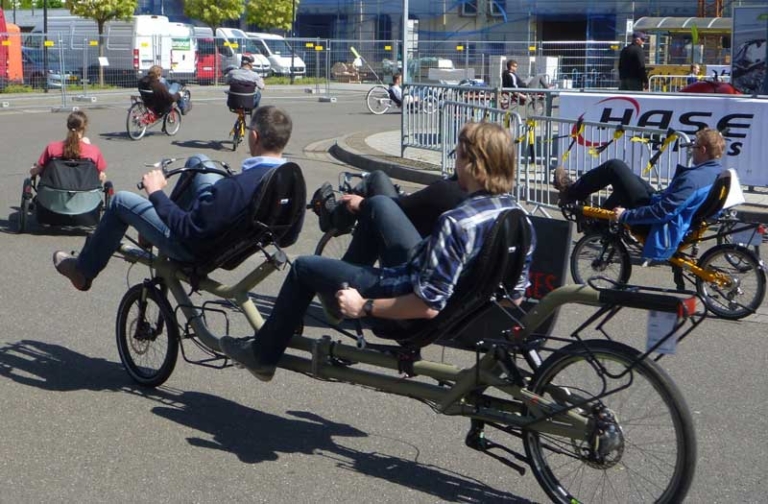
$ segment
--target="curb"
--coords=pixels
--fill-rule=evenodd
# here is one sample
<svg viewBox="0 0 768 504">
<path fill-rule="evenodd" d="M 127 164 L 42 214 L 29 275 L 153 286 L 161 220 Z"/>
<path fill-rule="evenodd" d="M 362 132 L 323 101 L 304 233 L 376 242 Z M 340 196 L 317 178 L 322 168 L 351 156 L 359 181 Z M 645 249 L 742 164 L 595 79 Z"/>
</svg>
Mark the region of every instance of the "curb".
<svg viewBox="0 0 768 504">
<path fill-rule="evenodd" d="M 338 160 L 362 170 L 369 171 L 381 170 L 391 177 L 401 180 L 426 185 L 442 178 L 441 173 L 432 165 L 415 161 L 411 161 L 412 167 L 402 161 L 410 161 L 402 158 L 381 153 L 368 152 L 364 153 L 350 146 L 350 139 L 361 134 L 351 134 L 338 139 L 329 149 L 329 153 Z M 366 135 L 361 135 L 364 140 Z"/>
</svg>

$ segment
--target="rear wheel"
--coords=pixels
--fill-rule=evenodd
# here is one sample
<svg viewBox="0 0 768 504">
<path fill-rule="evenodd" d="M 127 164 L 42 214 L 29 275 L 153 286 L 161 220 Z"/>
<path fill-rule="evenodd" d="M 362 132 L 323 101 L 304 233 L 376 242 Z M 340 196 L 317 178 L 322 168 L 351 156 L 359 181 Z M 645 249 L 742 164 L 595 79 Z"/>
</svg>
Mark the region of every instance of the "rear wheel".
<svg viewBox="0 0 768 504">
<path fill-rule="evenodd" d="M 130 288 L 123 297 L 119 305 L 116 324 L 116 332 L 117 344 L 121 360 L 131 378 L 141 385 L 149 387 L 157 387 L 169 378 L 175 366 L 178 354 L 179 338 L 178 329 L 172 308 L 163 294 L 157 287 L 138 284 Z"/>
<path fill-rule="evenodd" d="M 586 284 L 591 278 L 601 277 L 607 280 L 593 280 L 593 284 L 603 288 L 613 285 L 612 283 L 627 283 L 631 275 L 631 258 L 627 249 L 620 239 L 600 233 L 594 233 L 583 236 L 575 245 L 570 258 L 570 266 L 573 279 L 575 283 Z"/>
<path fill-rule="evenodd" d="M 366 96 L 366 103 L 370 112 L 377 115 L 383 114 L 391 107 L 392 103 L 387 88 L 378 84 L 369 90 Z"/>
<path fill-rule="evenodd" d="M 233 139 L 232 142 L 232 151 L 236 151 L 238 146 L 242 140 L 242 133 L 243 125 L 241 120 L 239 116 L 234 125 L 232 132 Z"/>
<path fill-rule="evenodd" d="M 126 127 L 129 137 L 133 140 L 139 140 L 146 134 L 147 125 L 145 121 L 145 117 L 148 112 L 144 104 L 140 102 L 135 102 L 129 109 L 126 121 Z"/>
<path fill-rule="evenodd" d="M 571 344 L 553 353 L 537 370 L 530 388 L 535 394 L 579 413 L 589 420 L 587 436 L 570 438 L 539 432 L 534 427 L 523 433 L 523 441 L 532 471 L 543 489 L 554 502 L 562 503 L 585 502 L 650 502 L 675 503 L 683 501 L 691 485 L 695 470 L 696 444 L 694 428 L 690 412 L 678 388 L 658 364 L 648 359 L 635 364 L 640 352 L 620 343 L 600 339 Z"/>
<path fill-rule="evenodd" d="M 718 273 L 729 278 L 728 285 L 720 285 L 716 282 L 707 283 L 697 276 L 696 280 L 696 290 L 703 300 L 708 309 L 720 317 L 733 320 L 743 318 L 754 313 L 764 300 L 766 288 L 766 276 L 756 255 L 749 250 L 741 246 L 732 244 L 714 246 L 704 253 L 698 261 L 698 266 L 711 273 Z"/>
<path fill-rule="evenodd" d="M 163 131 L 169 136 L 173 136 L 177 134 L 180 128 L 181 124 L 181 114 L 178 108 L 174 106 L 169 112 L 165 115 L 163 125 Z"/>
<path fill-rule="evenodd" d="M 29 215 L 31 210 L 31 198 L 26 196 L 22 196 L 18 217 L 18 233 L 24 233 L 27 228 Z"/>
<path fill-rule="evenodd" d="M 181 95 L 184 100 L 188 103 L 190 102 L 191 98 L 191 93 L 189 89 L 185 88 L 184 87 L 181 91 Z"/>
</svg>

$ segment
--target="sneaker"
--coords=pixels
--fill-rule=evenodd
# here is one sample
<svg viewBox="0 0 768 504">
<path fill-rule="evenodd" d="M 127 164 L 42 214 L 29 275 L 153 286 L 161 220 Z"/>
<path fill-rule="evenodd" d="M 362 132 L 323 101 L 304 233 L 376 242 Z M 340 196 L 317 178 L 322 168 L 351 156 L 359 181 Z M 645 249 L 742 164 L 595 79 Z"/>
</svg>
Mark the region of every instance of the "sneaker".
<svg viewBox="0 0 768 504">
<path fill-rule="evenodd" d="M 327 295 L 318 293 L 317 296 L 321 304 L 325 314 L 326 320 L 331 326 L 338 326 L 344 319 L 337 302 L 335 298 L 328 298 Z"/>
<path fill-rule="evenodd" d="M 573 181 L 568 175 L 566 171 L 563 167 L 556 167 L 554 174 L 553 187 L 559 191 L 558 205 L 561 206 L 566 205 L 574 201 L 571 197 L 568 196 L 568 189 L 573 185 Z"/>
<path fill-rule="evenodd" d="M 571 179 L 564 168 L 562 166 L 555 168 L 553 185 L 556 189 L 562 193 L 566 191 L 574 183 Z"/>
<path fill-rule="evenodd" d="M 63 251 L 56 251 L 53 255 L 53 264 L 58 272 L 69 279 L 75 288 L 81 291 L 87 291 L 91 288 L 92 280 L 87 278 L 77 269 L 76 258 L 69 254 Z"/>
<path fill-rule="evenodd" d="M 220 350 L 237 364 L 245 368 L 254 376 L 261 381 L 268 382 L 272 380 L 276 370 L 276 366 L 272 365 L 267 365 L 259 363 L 253 349 L 253 339 L 249 338 L 245 339 L 241 339 L 228 336 L 223 336 L 219 341 Z"/>
</svg>

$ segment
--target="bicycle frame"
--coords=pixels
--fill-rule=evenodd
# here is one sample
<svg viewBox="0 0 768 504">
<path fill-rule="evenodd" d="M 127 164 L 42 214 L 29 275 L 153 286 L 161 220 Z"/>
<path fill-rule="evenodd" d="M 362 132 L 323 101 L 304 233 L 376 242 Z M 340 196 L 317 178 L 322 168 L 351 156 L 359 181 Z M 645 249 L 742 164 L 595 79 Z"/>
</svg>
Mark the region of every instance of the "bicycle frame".
<svg viewBox="0 0 768 504">
<path fill-rule="evenodd" d="M 510 348 L 523 353 L 528 349 L 524 341 L 535 333 L 535 329 L 563 304 L 570 303 L 600 306 L 599 291 L 587 286 L 570 284 L 553 291 L 522 319 L 522 328 L 514 335 L 519 344 L 501 345 L 502 351 L 491 351 L 479 355 L 475 366 L 465 369 L 449 364 L 420 360 L 413 362 L 412 373 L 437 380 L 438 385 L 404 379 L 400 376 L 356 369 L 336 364 L 347 361 L 393 370 L 401 369 L 401 363 L 396 357 L 371 348 L 359 348 L 333 340 L 328 335 L 319 339 L 296 335 L 289 344 L 291 348 L 309 353 L 311 358 L 285 354 L 278 367 L 310 375 L 315 378 L 341 381 L 370 387 L 434 404 L 434 408 L 442 414 L 468 416 L 476 420 L 504 423 L 513 427 L 577 439 L 586 439 L 588 417 L 574 411 L 575 406 L 565 408 L 525 389 L 525 380 L 513 383 L 501 376 L 499 362 L 509 363 L 504 358 Z M 175 261 L 123 244 L 118 253 L 125 261 L 147 265 L 172 295 L 195 336 L 219 358 L 226 359 L 220 352 L 218 337 L 209 330 L 202 315 L 205 308 L 194 306 L 184 287 L 190 280 Z M 255 331 L 263 325 L 263 319 L 248 293 L 270 274 L 284 266 L 286 259 L 280 250 L 273 254 L 265 254 L 265 260 L 233 286 L 225 285 L 207 277 L 198 283 L 199 290 L 234 302 Z M 510 394 L 511 400 L 476 393 L 488 387 L 496 388 Z M 512 373 L 521 377 L 525 372 L 516 368 Z M 452 382 L 450 388 L 443 385 Z"/>
<path fill-rule="evenodd" d="M 706 222 L 697 229 L 692 231 L 679 246 L 677 252 L 671 257 L 667 261 L 673 266 L 685 269 L 705 282 L 711 284 L 715 284 L 719 287 L 730 288 L 733 280 L 727 275 L 715 270 L 706 269 L 699 267 L 695 255 L 691 256 L 684 255 L 683 251 L 705 241 L 716 239 L 730 233 L 718 233 L 709 237 L 703 237 L 710 225 Z M 581 210 L 583 217 L 610 221 L 614 218 L 614 211 L 595 207 L 584 206 Z M 636 242 L 643 245 L 645 237 L 632 231 L 629 226 L 624 225 L 620 227 L 620 235 L 630 236 Z"/>
</svg>

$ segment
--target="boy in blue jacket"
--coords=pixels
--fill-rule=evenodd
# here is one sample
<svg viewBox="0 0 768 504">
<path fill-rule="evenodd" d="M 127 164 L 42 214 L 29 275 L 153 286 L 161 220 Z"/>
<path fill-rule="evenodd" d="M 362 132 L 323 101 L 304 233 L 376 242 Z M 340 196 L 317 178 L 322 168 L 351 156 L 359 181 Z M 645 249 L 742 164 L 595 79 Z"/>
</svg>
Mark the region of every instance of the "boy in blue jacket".
<svg viewBox="0 0 768 504">
<path fill-rule="evenodd" d="M 667 188 L 658 192 L 646 181 L 637 175 L 623 162 L 617 159 L 611 160 L 587 172 L 575 182 L 571 181 L 564 168 L 558 167 L 555 171 L 554 187 L 560 191 L 560 204 L 587 199 L 589 195 L 610 185 L 614 189 L 602 207 L 614 210 L 614 219 L 629 226 L 644 225 L 649 227 L 643 250 L 643 257 L 648 259 L 665 260 L 673 255 L 689 228 L 694 214 L 705 200 L 716 178 L 724 169 L 719 161 L 725 149 L 725 140 L 718 131 L 706 128 L 698 132 L 692 147 L 693 167 L 679 165 Z"/>
<path fill-rule="evenodd" d="M 204 257 L 216 248 L 218 239 L 249 205 L 266 174 L 287 161 L 281 155 L 291 136 L 292 122 L 287 113 L 271 105 L 254 111 L 249 130 L 249 146 L 251 157 L 242 162 L 242 173 L 226 178 L 216 174 L 198 174 L 178 198 L 171 198 L 162 191 L 168 182 L 160 169 L 144 174 L 142 181 L 148 199 L 129 191 L 120 191 L 115 195 L 95 231 L 78 256 L 74 257 L 63 251 L 56 251 L 53 256 L 53 263 L 58 272 L 69 279 L 77 290 L 86 291 L 91 287 L 92 280 L 104 269 L 121 242 L 129 226 L 133 226 L 145 240 L 154 245 L 167 256 L 180 261 L 191 262 Z M 188 158 L 186 165 L 191 167 L 203 162 L 205 167 L 211 161 L 201 154 Z"/>
</svg>

